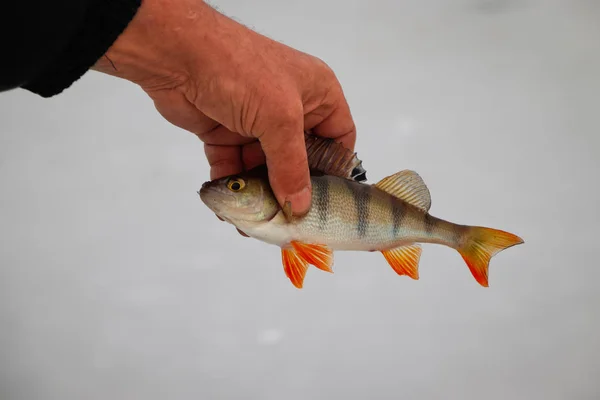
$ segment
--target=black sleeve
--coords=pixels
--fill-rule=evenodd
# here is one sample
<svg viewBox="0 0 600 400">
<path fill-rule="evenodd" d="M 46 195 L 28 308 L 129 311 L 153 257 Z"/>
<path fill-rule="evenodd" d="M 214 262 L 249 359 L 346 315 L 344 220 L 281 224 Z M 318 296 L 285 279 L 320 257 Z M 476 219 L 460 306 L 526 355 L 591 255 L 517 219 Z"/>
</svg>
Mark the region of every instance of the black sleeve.
<svg viewBox="0 0 600 400">
<path fill-rule="evenodd" d="M 61 92 L 82 76 L 108 49 L 127 26 L 134 16 L 142 0 L 2 0 L 0 4 L 0 42 L 2 46 L 0 54 L 0 91 L 21 87 L 44 97 L 50 97 Z"/>
</svg>

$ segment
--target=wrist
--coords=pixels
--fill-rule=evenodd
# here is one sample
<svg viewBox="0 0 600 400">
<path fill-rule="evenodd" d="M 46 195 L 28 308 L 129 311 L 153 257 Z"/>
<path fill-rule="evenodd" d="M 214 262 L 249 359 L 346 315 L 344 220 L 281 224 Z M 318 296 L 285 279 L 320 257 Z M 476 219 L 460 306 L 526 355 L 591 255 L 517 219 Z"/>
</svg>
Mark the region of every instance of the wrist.
<svg viewBox="0 0 600 400">
<path fill-rule="evenodd" d="M 207 15 L 210 11 L 208 6 L 202 1 L 196 0 L 143 0 L 138 12 L 125 30 L 101 58 L 96 63 L 91 69 L 113 76 L 128 80 L 139 85 L 146 90 L 157 90 L 178 87 L 189 79 L 189 59 L 192 51 L 189 47 L 189 32 L 192 28 L 196 33 L 202 30 Z"/>
</svg>

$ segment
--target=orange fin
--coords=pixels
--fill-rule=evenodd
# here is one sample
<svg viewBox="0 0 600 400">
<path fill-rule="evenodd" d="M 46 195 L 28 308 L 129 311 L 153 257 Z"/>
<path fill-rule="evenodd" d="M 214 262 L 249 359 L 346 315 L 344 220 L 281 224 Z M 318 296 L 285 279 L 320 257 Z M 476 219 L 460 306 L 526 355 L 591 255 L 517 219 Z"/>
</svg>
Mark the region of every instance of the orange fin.
<svg viewBox="0 0 600 400">
<path fill-rule="evenodd" d="M 298 254 L 294 249 L 288 249 L 284 248 L 282 251 L 282 260 L 284 268 L 286 275 L 294 285 L 296 287 L 300 289 L 303 287 L 303 283 L 308 267 L 308 263 L 301 257 Z"/>
<path fill-rule="evenodd" d="M 457 249 L 465 261 L 473 276 L 482 287 L 489 287 L 488 278 L 489 262 L 492 257 L 499 252 L 515 245 L 524 243 L 523 239 L 510 233 L 495 229 L 480 227 L 471 227 L 467 235 L 465 242 L 461 247 Z"/>
<path fill-rule="evenodd" d="M 334 273 L 331 267 L 333 263 L 333 252 L 326 245 L 313 244 L 309 244 L 296 241 L 292 241 L 291 244 L 300 257 L 310 264 L 324 271 Z"/>
<path fill-rule="evenodd" d="M 382 251 L 381 252 L 395 272 L 399 275 L 406 275 L 415 280 L 419 280 L 418 266 L 422 250 L 420 244 L 412 244 L 388 250 Z"/>
<path fill-rule="evenodd" d="M 426 212 L 431 208 L 431 199 L 429 190 L 421 177 L 416 172 L 409 170 L 402 170 L 379 181 L 374 186 L 385 192 L 406 202 Z"/>
</svg>

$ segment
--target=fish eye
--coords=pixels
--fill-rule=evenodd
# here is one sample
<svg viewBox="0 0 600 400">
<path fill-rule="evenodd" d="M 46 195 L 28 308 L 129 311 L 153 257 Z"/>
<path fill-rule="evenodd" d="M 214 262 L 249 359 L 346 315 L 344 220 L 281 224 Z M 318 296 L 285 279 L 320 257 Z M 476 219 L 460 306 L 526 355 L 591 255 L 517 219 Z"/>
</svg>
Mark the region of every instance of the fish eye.
<svg viewBox="0 0 600 400">
<path fill-rule="evenodd" d="M 245 183 L 243 179 L 239 178 L 231 178 L 227 183 L 227 185 L 228 189 L 234 192 L 238 192 L 239 191 L 245 187 Z"/>
</svg>

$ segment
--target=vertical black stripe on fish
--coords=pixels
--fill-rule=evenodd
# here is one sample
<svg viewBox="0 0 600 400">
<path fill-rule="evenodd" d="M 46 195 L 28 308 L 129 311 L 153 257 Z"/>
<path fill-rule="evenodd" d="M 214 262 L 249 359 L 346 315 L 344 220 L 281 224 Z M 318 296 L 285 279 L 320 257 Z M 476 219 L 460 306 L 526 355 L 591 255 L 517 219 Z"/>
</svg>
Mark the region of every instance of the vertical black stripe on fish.
<svg viewBox="0 0 600 400">
<path fill-rule="evenodd" d="M 361 238 L 366 235 L 369 222 L 368 213 L 369 215 L 369 206 L 372 187 L 369 185 L 354 183 L 352 181 L 346 180 L 347 185 L 352 194 L 357 213 L 357 232 Z"/>
<path fill-rule="evenodd" d="M 398 236 L 402 222 L 405 216 L 405 210 L 403 206 L 396 199 L 392 197 L 391 201 L 393 224 L 393 238 L 398 237 Z"/>
<path fill-rule="evenodd" d="M 431 236 L 435 228 L 436 224 L 436 222 L 433 217 L 431 217 L 427 212 L 424 216 L 424 229 L 427 235 Z"/>
<path fill-rule="evenodd" d="M 330 199 L 330 184 L 329 180 L 325 177 L 315 179 L 317 194 L 316 204 L 317 208 L 318 224 L 319 229 L 323 231 L 327 227 L 329 209 Z"/>
</svg>

